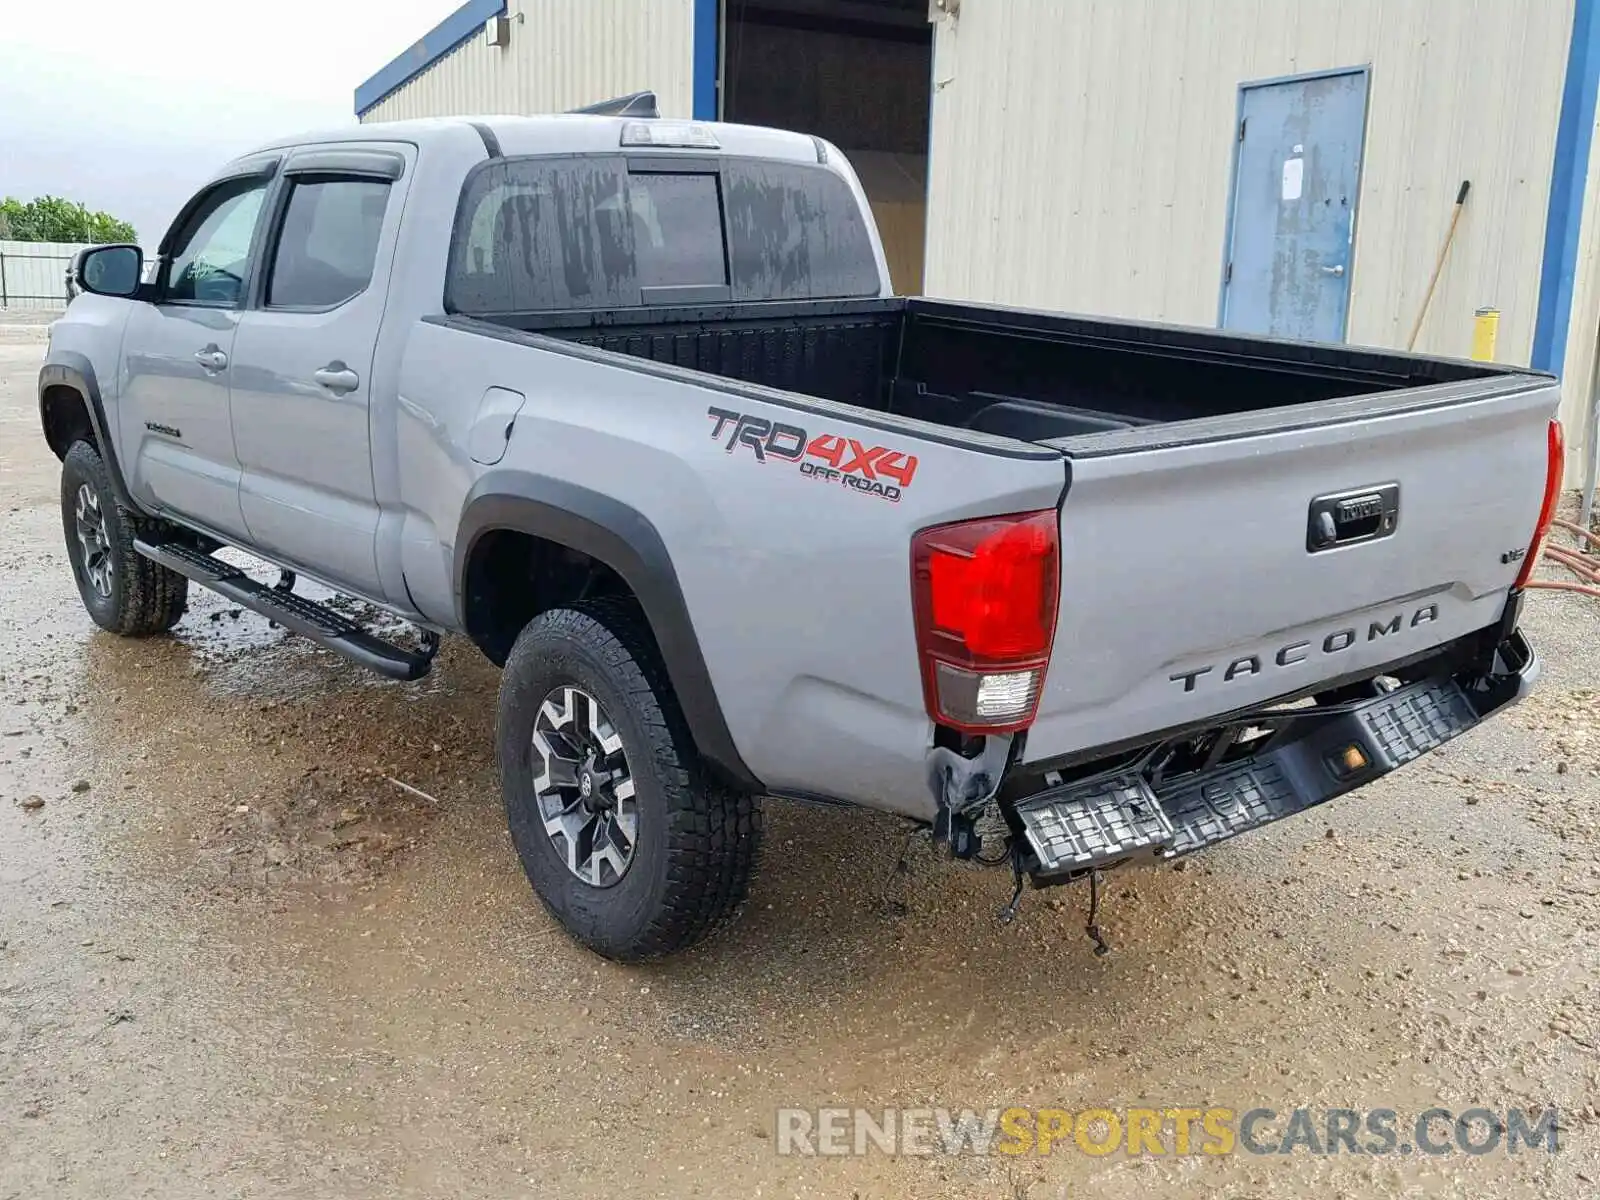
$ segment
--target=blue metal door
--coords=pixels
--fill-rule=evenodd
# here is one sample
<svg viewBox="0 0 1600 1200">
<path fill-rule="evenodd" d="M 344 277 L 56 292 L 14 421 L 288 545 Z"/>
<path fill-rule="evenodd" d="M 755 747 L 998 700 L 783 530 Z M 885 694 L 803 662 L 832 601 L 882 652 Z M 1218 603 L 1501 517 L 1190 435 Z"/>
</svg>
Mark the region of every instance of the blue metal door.
<svg viewBox="0 0 1600 1200">
<path fill-rule="evenodd" d="M 1222 327 L 1303 340 L 1342 341 L 1345 333 L 1367 93 L 1367 72 L 1363 69 L 1245 86 L 1242 90 L 1228 245 L 1222 297 Z"/>
</svg>

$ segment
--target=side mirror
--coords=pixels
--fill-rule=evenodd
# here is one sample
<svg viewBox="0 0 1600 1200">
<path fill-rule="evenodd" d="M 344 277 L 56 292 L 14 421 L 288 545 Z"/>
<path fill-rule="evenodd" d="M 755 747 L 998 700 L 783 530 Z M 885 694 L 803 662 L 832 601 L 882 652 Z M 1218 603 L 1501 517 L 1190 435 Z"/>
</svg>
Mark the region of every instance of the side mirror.
<svg viewBox="0 0 1600 1200">
<path fill-rule="evenodd" d="M 137 245 L 108 245 L 91 247 L 79 252 L 74 261 L 71 272 L 71 283 L 83 292 L 113 297 L 133 297 L 139 289 L 143 268 L 142 250 Z"/>
</svg>

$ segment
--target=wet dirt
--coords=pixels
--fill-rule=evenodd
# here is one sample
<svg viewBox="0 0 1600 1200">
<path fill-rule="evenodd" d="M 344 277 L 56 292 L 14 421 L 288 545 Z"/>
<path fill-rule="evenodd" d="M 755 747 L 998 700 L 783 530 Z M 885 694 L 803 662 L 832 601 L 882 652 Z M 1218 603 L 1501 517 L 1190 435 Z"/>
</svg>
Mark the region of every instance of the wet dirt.
<svg viewBox="0 0 1600 1200">
<path fill-rule="evenodd" d="M 55 1196 L 658 1196 L 1026 1197 L 1593 1196 L 1600 1192 L 1600 605 L 1547 592 L 1533 597 L 1526 622 L 1547 669 L 1531 700 L 1378 785 L 1169 869 L 1134 869 L 1109 877 L 1102 919 L 1113 953 L 1093 956 L 1079 888 L 1026 893 L 1018 922 L 999 926 L 1005 874 L 947 862 L 917 842 L 897 873 L 905 828 L 886 817 L 770 803 L 766 859 L 745 918 L 723 937 L 675 961 L 633 969 L 602 962 L 569 944 L 528 890 L 504 830 L 490 747 L 497 675 L 466 643 L 449 642 L 432 677 L 417 686 L 386 683 L 201 591 L 172 637 L 126 642 L 95 631 L 79 604 L 62 547 L 56 463 L 38 433 L 33 380 L 44 345 L 38 331 L 0 327 L 0 1062 L 0 1198 Z M 1467 1109 L 1559 1106 L 1562 1151 L 1453 1155 L 1090 1156 L 1069 1142 L 1048 1155 L 782 1157 L 775 1134 L 779 1106 L 1110 1107 Z"/>
</svg>

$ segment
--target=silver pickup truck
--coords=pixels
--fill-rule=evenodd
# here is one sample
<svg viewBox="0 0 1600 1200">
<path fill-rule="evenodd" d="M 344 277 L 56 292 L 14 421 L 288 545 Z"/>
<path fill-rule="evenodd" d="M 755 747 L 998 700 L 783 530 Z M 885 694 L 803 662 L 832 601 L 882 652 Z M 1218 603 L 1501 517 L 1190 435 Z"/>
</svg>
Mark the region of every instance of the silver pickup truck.
<svg viewBox="0 0 1600 1200">
<path fill-rule="evenodd" d="M 631 960 L 685 948 L 729 917 L 748 892 L 766 795 L 886 809 L 925 824 L 957 856 L 1010 861 L 1017 883 L 1058 884 L 1131 860 L 1174 857 L 1349 792 L 1435 747 L 1522 695 L 1538 668 L 1517 627 L 1522 591 L 1560 486 L 1556 380 L 1500 366 L 894 295 L 864 193 L 843 154 L 820 139 L 776 130 L 620 115 L 406 121 L 283 140 L 229 164 L 182 209 L 148 271 L 137 247 L 85 251 L 38 382 L 44 436 L 61 461 L 66 547 L 88 615 L 112 633 L 150 636 L 179 621 L 191 580 L 398 680 L 427 673 L 442 634 L 464 634 L 503 670 L 496 742 L 510 829 L 533 888 L 574 937 L 604 955 Z M 294 590 L 302 574 L 416 625 L 388 639 Z M 237 546 L 282 571 L 272 583 L 216 557 Z"/>
</svg>

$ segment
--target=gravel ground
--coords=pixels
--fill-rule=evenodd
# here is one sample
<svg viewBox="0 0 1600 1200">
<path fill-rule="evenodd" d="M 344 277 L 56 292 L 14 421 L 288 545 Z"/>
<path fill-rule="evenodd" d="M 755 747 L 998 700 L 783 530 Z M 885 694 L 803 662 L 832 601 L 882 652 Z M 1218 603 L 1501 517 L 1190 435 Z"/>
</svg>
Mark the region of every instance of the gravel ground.
<svg viewBox="0 0 1600 1200">
<path fill-rule="evenodd" d="M 172 638 L 125 642 L 94 631 L 76 599 L 61 544 L 56 464 L 38 434 L 34 390 L 44 328 L 0 327 L 0 701 L 0 1196 L 699 1196 L 1008 1197 L 1594 1196 L 1600 1193 L 1600 813 L 1600 604 L 1550 593 L 1534 596 L 1526 622 L 1547 670 L 1530 701 L 1371 788 L 1168 869 L 1133 869 L 1111 878 L 1103 922 L 1114 952 L 1093 956 L 1077 889 L 1028 894 L 1013 926 L 995 923 L 1009 880 L 914 849 L 909 874 L 894 874 L 903 828 L 883 817 L 771 804 L 767 858 L 746 917 L 728 935 L 674 962 L 638 969 L 603 963 L 569 944 L 526 888 L 503 828 L 490 749 L 496 673 L 457 641 L 422 685 L 386 684 L 201 592 Z M 777 1108 L 929 1106 L 1384 1108 L 1560 1106 L 1563 1148 L 1557 1155 L 1092 1157 L 1067 1146 L 1048 1156 L 794 1158 L 776 1153 Z"/>
</svg>

